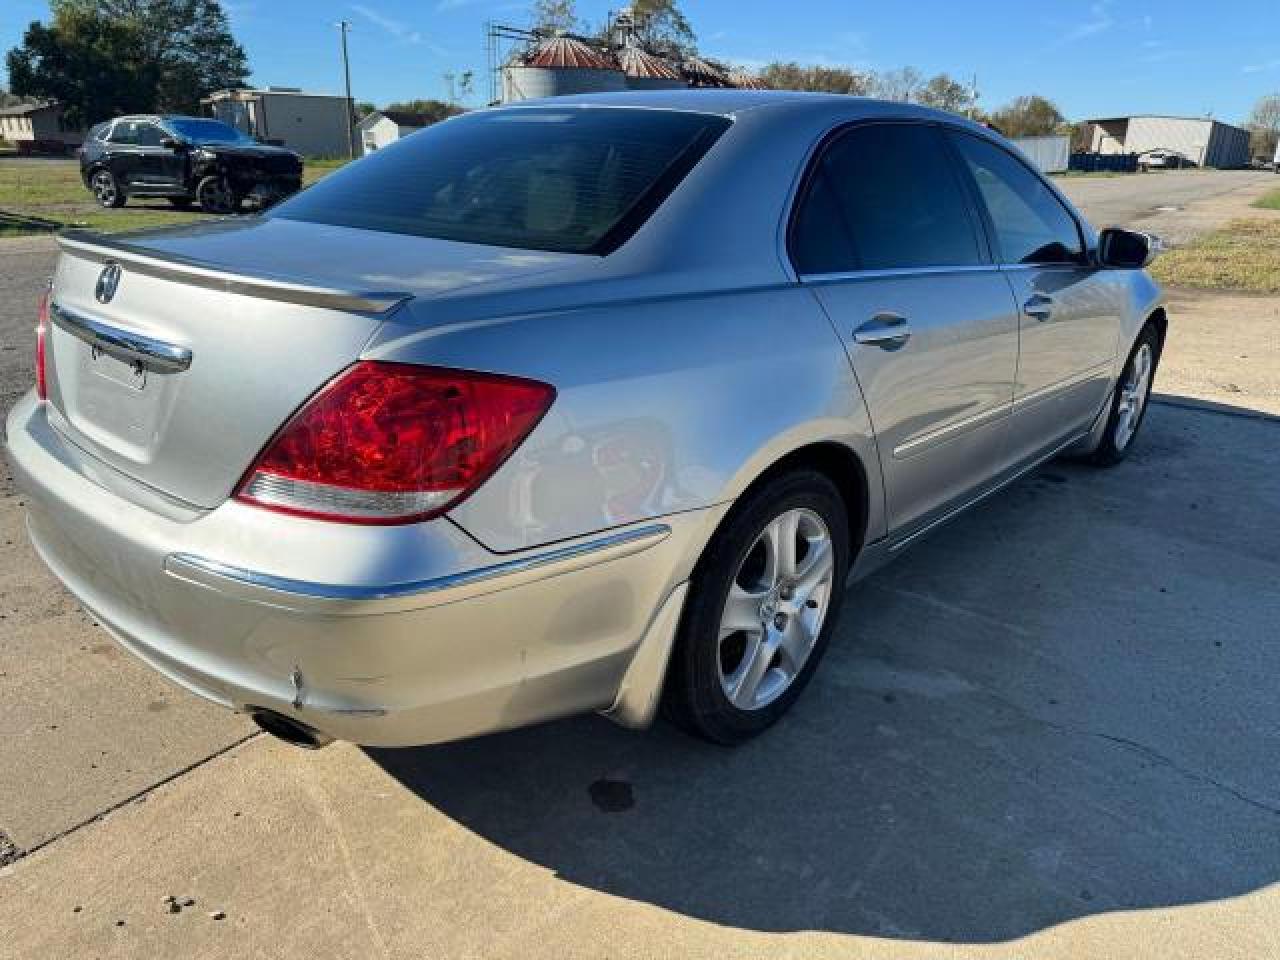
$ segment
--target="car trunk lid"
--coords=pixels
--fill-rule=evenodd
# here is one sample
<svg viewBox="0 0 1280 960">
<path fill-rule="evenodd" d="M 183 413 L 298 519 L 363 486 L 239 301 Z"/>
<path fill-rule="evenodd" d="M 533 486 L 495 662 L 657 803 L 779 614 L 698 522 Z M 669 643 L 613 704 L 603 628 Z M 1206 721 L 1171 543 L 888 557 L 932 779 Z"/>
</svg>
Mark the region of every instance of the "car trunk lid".
<svg viewBox="0 0 1280 960">
<path fill-rule="evenodd" d="M 405 300 L 553 266 L 547 259 L 503 258 L 491 248 L 401 237 L 390 245 L 381 234 L 282 221 L 254 221 L 245 228 L 235 222 L 120 241 L 92 235 L 65 234 L 54 284 L 47 358 L 51 423 L 70 441 L 135 480 L 187 504 L 211 509 L 225 500 L 264 445 L 309 396 L 357 359 L 384 319 Z M 259 230 L 273 223 L 285 229 Z"/>
</svg>

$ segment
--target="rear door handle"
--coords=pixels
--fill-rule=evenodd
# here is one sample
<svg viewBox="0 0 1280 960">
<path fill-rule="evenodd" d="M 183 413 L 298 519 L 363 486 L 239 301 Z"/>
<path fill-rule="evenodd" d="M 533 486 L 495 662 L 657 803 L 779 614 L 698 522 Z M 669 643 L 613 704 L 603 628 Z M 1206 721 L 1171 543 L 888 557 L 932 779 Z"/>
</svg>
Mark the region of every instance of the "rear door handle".
<svg viewBox="0 0 1280 960">
<path fill-rule="evenodd" d="M 853 331 L 853 337 L 856 343 L 877 346 L 887 350 L 895 350 L 904 345 L 911 336 L 911 329 L 905 317 L 888 312 L 879 314 Z"/>
<path fill-rule="evenodd" d="M 1052 314 L 1053 298 L 1043 294 L 1035 294 L 1026 301 L 1023 307 L 1024 312 L 1027 316 L 1042 322 L 1049 320 Z"/>
</svg>

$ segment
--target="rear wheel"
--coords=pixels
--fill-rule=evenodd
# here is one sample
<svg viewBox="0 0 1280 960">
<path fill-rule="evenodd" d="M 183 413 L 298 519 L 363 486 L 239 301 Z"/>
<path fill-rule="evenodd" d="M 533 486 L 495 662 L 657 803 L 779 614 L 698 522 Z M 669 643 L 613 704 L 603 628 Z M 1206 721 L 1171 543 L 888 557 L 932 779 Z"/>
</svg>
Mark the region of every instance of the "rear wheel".
<svg viewBox="0 0 1280 960">
<path fill-rule="evenodd" d="M 105 208 L 118 208 L 124 205 L 126 201 L 126 196 L 113 173 L 105 168 L 100 168 L 92 174 L 90 181 L 90 188 L 98 204 Z"/>
<path fill-rule="evenodd" d="M 211 175 L 202 179 L 197 186 L 196 197 L 203 211 L 213 214 L 227 214 L 235 212 L 240 204 L 240 199 L 225 177 Z"/>
<path fill-rule="evenodd" d="M 1119 463 L 1128 455 L 1145 415 L 1159 358 L 1160 344 L 1159 332 L 1149 321 L 1138 336 L 1113 393 L 1108 420 L 1101 443 L 1089 457 L 1090 461 L 1098 465 L 1109 466 Z"/>
<path fill-rule="evenodd" d="M 778 720 L 803 691 L 822 657 L 841 607 L 850 554 L 847 510 L 838 491 L 826 475 L 803 469 L 774 478 L 748 494 L 713 539 L 694 574 L 664 696 L 664 710 L 671 719 L 694 734 L 722 744 L 737 744 L 762 732 Z"/>
</svg>

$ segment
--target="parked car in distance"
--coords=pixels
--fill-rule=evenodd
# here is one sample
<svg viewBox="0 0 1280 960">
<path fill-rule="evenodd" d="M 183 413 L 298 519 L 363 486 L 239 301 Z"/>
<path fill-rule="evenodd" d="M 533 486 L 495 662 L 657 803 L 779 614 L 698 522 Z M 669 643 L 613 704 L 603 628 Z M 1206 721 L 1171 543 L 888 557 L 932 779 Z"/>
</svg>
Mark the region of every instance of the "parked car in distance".
<svg viewBox="0 0 1280 960">
<path fill-rule="evenodd" d="M 149 116 L 125 116 L 93 127 L 79 153 L 82 180 L 102 207 L 120 207 L 133 197 L 163 197 L 178 207 L 196 203 L 206 212 L 220 214 L 236 212 L 246 200 L 261 209 L 301 189 L 303 158 L 288 149 L 261 144 L 224 122 L 203 117 Z"/>
<path fill-rule="evenodd" d="M 1123 461 L 1141 428 L 1168 321 L 1159 290 L 1146 273 L 1152 238 L 1114 228 L 1097 235 L 1058 190 L 999 135 L 959 117 L 910 105 L 828 95 L 740 91 L 670 91 L 570 97 L 473 112 L 382 149 L 259 216 L 115 237 L 63 233 L 57 271 L 39 322 L 35 388 L 9 414 L 7 442 L 15 479 L 28 493 L 28 530 L 41 557 L 119 643 L 184 687 L 241 712 L 284 740 L 315 747 L 334 737 L 378 746 L 441 742 L 596 709 L 627 726 L 646 727 L 658 708 L 699 736 L 732 744 L 762 732 L 790 707 L 817 669 L 845 600 L 845 582 L 871 572 L 933 529 L 1050 457 L 1068 452 L 1104 466 Z"/>
<path fill-rule="evenodd" d="M 1158 149 L 1140 154 L 1137 161 L 1140 168 L 1145 171 L 1156 169 L 1181 169 L 1195 166 L 1195 164 L 1183 155 L 1171 150 L 1163 149 Z"/>
</svg>

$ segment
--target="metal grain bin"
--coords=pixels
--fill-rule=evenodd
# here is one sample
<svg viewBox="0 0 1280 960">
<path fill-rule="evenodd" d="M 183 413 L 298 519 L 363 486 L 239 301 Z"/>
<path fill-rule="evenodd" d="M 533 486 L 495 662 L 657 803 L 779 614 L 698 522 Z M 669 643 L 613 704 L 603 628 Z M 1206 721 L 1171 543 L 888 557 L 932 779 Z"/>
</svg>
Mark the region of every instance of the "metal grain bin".
<svg viewBox="0 0 1280 960">
<path fill-rule="evenodd" d="M 623 91 L 627 88 L 625 76 L 610 59 L 575 38 L 558 35 L 543 41 L 528 54 L 503 68 L 503 102 L 586 93 Z"/>
<path fill-rule="evenodd" d="M 624 75 L 627 89 L 643 90 L 684 88 L 688 86 L 677 67 L 665 60 L 633 45 L 629 45 L 622 48 L 617 55 L 618 61 Z"/>
</svg>

